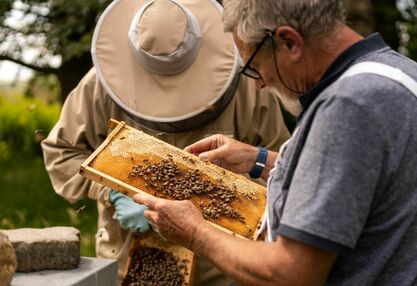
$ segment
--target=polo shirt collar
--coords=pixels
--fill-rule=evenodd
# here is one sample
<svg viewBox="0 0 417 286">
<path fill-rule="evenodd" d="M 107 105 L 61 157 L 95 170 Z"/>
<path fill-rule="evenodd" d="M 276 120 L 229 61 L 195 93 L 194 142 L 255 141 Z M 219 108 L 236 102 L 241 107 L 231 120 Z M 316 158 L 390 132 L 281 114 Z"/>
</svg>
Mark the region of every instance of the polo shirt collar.
<svg viewBox="0 0 417 286">
<path fill-rule="evenodd" d="M 337 57 L 335 61 L 331 64 L 317 84 L 311 89 L 301 96 L 299 99 L 303 108 L 303 109 L 297 120 L 299 122 L 305 112 L 322 91 L 330 85 L 342 75 L 344 71 L 346 71 L 355 60 L 362 56 L 380 49 L 388 47 L 383 40 L 379 33 L 374 33 L 366 38 L 354 44 Z"/>
</svg>

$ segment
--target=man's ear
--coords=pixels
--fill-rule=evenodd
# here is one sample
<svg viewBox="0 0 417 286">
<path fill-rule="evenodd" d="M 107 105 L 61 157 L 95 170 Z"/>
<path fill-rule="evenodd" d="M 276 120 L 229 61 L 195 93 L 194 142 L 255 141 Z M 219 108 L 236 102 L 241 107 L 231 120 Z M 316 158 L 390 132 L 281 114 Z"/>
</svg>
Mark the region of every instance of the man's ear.
<svg viewBox="0 0 417 286">
<path fill-rule="evenodd" d="M 304 40 L 302 36 L 293 28 L 289 26 L 282 26 L 277 28 L 275 32 L 275 38 L 277 39 L 278 47 L 276 47 L 279 52 L 284 53 L 293 60 L 296 61 L 300 59 L 302 55 L 304 48 Z"/>
</svg>

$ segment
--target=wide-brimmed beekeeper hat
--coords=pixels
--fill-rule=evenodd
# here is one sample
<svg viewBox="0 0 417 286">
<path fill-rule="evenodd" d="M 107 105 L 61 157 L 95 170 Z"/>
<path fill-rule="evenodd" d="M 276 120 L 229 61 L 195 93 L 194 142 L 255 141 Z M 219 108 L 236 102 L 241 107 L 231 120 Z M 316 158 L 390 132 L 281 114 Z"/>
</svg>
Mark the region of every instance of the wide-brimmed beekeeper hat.
<svg viewBox="0 0 417 286">
<path fill-rule="evenodd" d="M 221 20 L 222 8 L 215 0 L 116 0 L 105 10 L 98 23 L 93 36 L 92 51 L 93 61 L 101 83 L 114 101 L 135 120 L 147 128 L 167 132 L 180 132 L 194 129 L 216 118 L 226 107 L 233 95 L 238 81 L 239 59 L 231 34 L 224 32 Z"/>
</svg>

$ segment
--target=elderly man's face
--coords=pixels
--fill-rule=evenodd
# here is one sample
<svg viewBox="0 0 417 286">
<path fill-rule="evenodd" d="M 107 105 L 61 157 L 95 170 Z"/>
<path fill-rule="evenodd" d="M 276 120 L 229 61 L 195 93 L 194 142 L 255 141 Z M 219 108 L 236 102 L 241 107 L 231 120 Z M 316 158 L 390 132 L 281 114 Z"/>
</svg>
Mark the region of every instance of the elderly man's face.
<svg viewBox="0 0 417 286">
<path fill-rule="evenodd" d="M 260 89 L 266 87 L 274 91 L 274 92 L 282 101 L 288 110 L 295 115 L 299 114 L 301 110 L 301 106 L 297 96 L 290 92 L 282 83 L 275 65 L 273 52 L 276 53 L 277 66 L 279 64 L 279 71 L 281 75 L 285 74 L 285 78 L 288 79 L 295 71 L 291 68 L 292 64 L 289 60 L 284 57 L 279 57 L 279 52 L 273 51 L 272 49 L 272 37 L 270 37 L 265 41 L 256 53 L 256 46 L 252 46 L 245 44 L 234 32 L 233 34 L 234 40 L 244 64 L 248 63 L 248 60 L 252 57 L 250 64 L 251 69 L 259 73 L 259 79 L 255 79 L 256 87 Z M 255 51 L 256 55 L 253 57 Z"/>
<path fill-rule="evenodd" d="M 233 34 L 235 43 L 239 51 L 241 57 L 244 63 L 246 63 L 252 58 L 250 64 L 250 68 L 255 71 L 259 74 L 260 78 L 255 80 L 257 88 L 262 88 L 268 85 L 274 85 L 274 75 L 271 64 L 271 58 L 266 49 L 270 46 L 269 43 L 263 43 L 259 50 L 256 52 L 256 47 L 254 46 L 250 46 L 241 41 L 239 37 L 234 33 Z M 257 54 L 253 57 L 253 56 L 255 52 Z"/>
</svg>

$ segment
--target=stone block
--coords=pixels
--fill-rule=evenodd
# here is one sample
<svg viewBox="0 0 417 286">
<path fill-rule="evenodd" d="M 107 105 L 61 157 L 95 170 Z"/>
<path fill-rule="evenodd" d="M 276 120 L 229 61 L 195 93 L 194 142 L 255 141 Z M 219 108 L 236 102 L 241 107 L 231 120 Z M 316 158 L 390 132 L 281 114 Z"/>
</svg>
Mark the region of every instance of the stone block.
<svg viewBox="0 0 417 286">
<path fill-rule="evenodd" d="M 0 231 L 0 286 L 6 286 L 10 285 L 10 283 L 15 272 L 17 267 L 17 261 L 15 253 L 11 243 L 10 242 L 7 235 L 3 232 Z"/>
<path fill-rule="evenodd" d="M 30 272 L 50 269 L 63 270 L 77 268 L 80 261 L 80 235 L 79 230 L 71 227 L 52 227 L 40 229 L 26 228 L 4 231 L 9 238 L 14 248 L 16 254 L 18 265 L 17 272 Z"/>
</svg>

